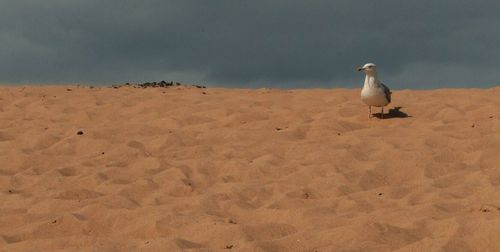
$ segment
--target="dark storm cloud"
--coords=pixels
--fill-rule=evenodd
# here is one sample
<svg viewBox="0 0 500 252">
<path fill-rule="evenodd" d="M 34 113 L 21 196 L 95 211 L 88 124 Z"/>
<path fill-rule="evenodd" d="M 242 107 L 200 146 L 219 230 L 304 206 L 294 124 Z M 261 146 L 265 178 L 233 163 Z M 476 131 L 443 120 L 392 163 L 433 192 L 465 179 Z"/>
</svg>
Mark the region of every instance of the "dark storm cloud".
<svg viewBox="0 0 500 252">
<path fill-rule="evenodd" d="M 0 82 L 68 82 L 109 83 L 166 79 L 217 85 L 248 87 L 257 86 L 303 87 L 316 86 L 358 86 L 362 81 L 362 76 L 354 70 L 356 66 L 368 62 L 377 62 L 383 80 L 392 87 L 489 86 L 500 84 L 500 78 L 495 60 L 500 58 L 500 35 L 498 31 L 500 2 L 495 0 L 464 1 L 460 0 L 432 1 L 361 0 L 353 1 L 255 0 L 251 1 L 229 0 L 193 1 L 185 0 L 4 0 L 0 2 Z"/>
</svg>

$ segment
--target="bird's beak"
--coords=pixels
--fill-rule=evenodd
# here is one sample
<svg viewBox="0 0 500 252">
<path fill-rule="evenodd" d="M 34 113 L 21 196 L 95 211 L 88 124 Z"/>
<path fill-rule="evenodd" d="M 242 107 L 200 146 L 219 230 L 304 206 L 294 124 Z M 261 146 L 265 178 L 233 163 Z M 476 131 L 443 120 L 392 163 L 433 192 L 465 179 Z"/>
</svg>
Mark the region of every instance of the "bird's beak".
<svg viewBox="0 0 500 252">
<path fill-rule="evenodd" d="M 363 67 L 359 67 L 358 66 L 357 71 L 363 71 L 365 69 Z"/>
</svg>

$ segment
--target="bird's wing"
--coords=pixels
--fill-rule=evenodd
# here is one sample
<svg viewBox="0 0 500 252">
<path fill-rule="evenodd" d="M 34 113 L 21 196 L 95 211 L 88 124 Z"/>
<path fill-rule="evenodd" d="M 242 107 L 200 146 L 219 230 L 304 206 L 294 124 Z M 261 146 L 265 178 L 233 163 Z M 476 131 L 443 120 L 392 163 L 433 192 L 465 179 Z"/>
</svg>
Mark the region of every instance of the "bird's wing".
<svg viewBox="0 0 500 252">
<path fill-rule="evenodd" d="M 392 93 L 388 87 L 382 83 L 381 84 L 381 85 L 383 88 L 385 95 L 386 98 L 389 103 L 391 102 L 391 95 Z"/>
</svg>

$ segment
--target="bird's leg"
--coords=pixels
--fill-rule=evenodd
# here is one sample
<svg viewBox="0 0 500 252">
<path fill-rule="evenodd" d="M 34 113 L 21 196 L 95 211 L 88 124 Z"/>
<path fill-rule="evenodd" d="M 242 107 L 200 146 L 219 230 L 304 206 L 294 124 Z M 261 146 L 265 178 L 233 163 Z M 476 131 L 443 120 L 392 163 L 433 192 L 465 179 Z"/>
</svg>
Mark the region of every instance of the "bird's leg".
<svg viewBox="0 0 500 252">
<path fill-rule="evenodd" d="M 372 115 L 371 110 L 371 106 L 369 106 L 369 119 L 371 119 Z"/>
<path fill-rule="evenodd" d="M 381 117 L 383 120 L 384 116 L 384 108 L 382 105 L 381 110 Z"/>
</svg>

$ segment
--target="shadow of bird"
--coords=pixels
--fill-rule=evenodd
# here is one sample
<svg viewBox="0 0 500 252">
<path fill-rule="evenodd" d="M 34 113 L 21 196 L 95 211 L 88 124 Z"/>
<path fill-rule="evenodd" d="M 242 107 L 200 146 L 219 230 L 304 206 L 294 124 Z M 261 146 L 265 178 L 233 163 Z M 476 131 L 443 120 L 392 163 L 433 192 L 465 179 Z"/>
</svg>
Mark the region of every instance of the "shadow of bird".
<svg viewBox="0 0 500 252">
<path fill-rule="evenodd" d="M 372 116 L 374 116 L 380 119 L 384 119 L 397 118 L 404 118 L 411 117 L 406 113 L 402 111 L 401 112 L 402 107 L 395 107 L 391 109 L 388 110 L 390 111 L 386 114 L 384 114 L 383 118 L 381 113 L 377 113 Z"/>
</svg>

